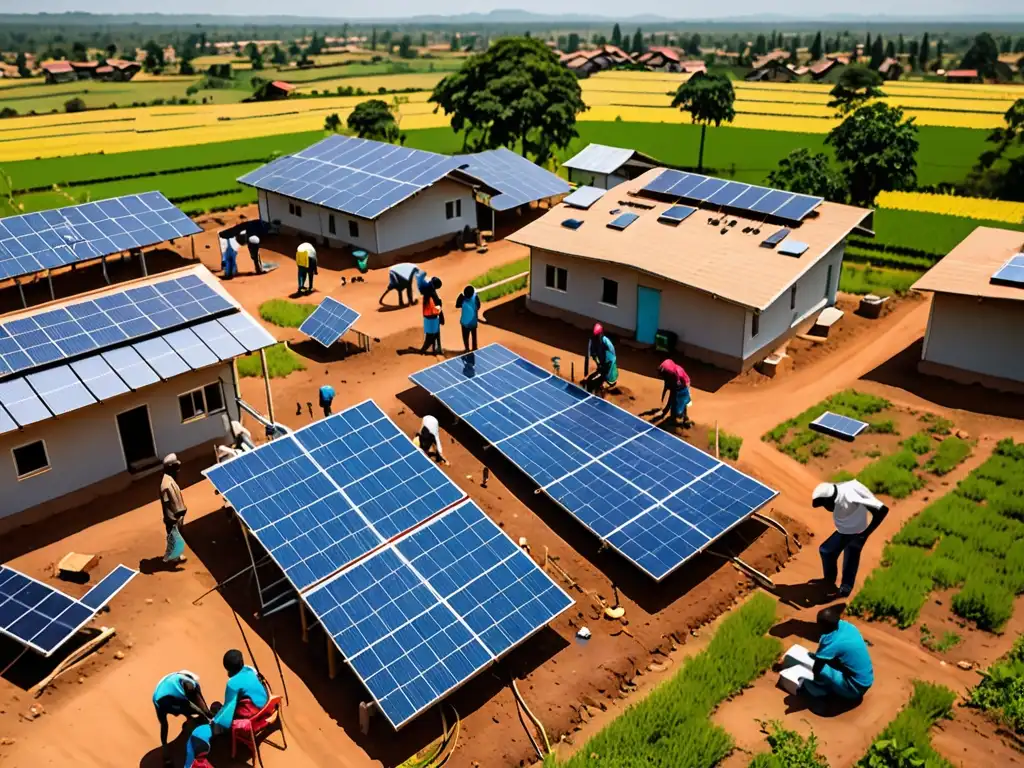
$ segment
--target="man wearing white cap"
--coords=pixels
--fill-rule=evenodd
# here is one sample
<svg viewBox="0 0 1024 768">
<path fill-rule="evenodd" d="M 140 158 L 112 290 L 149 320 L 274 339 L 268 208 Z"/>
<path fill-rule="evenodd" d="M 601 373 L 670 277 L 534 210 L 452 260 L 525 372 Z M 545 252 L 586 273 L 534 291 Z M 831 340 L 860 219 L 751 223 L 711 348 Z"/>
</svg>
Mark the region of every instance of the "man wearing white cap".
<svg viewBox="0 0 1024 768">
<path fill-rule="evenodd" d="M 176 455 L 172 453 L 166 456 L 163 461 L 164 474 L 161 480 L 160 491 L 160 498 L 164 523 L 166 532 L 166 547 L 163 562 L 177 564 L 185 563 L 186 559 L 183 554 L 185 542 L 180 531 L 180 527 L 187 511 L 180 488 L 176 480 L 181 464 Z"/>
<path fill-rule="evenodd" d="M 867 539 L 882 523 L 889 511 L 888 507 L 874 496 L 869 489 L 855 479 L 843 483 L 820 483 L 813 491 L 812 507 L 823 507 L 833 513 L 836 531 L 818 547 L 823 566 L 823 582 L 835 590 L 839 555 L 843 554 L 842 582 L 839 588 L 839 596 L 844 597 L 851 595 L 858 570 L 861 551 Z"/>
</svg>

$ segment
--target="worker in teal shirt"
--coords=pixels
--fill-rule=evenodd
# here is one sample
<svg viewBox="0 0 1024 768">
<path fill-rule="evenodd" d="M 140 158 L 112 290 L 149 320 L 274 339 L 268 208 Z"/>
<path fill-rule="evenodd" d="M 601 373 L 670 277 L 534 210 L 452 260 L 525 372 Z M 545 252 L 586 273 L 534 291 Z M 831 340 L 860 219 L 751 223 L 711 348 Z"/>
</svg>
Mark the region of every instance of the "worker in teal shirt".
<svg viewBox="0 0 1024 768">
<path fill-rule="evenodd" d="M 203 760 L 197 763 L 198 758 L 204 758 L 210 753 L 212 737 L 212 727 L 205 723 L 196 727 L 188 737 L 186 748 L 185 768 L 196 768 L 200 765 L 210 765 L 209 761 Z"/>
<path fill-rule="evenodd" d="M 244 658 L 239 650 L 232 649 L 225 654 L 223 663 L 228 675 L 223 706 L 216 712 L 213 721 L 217 733 L 230 731 L 233 720 L 250 719 L 260 712 L 269 700 L 268 694 L 257 673 L 252 667 L 244 665 Z"/>
<path fill-rule="evenodd" d="M 873 668 L 867 646 L 859 630 L 851 623 L 841 620 L 843 605 L 833 605 L 818 612 L 817 621 L 822 633 L 818 648 L 812 656 L 814 660 L 813 672 L 814 678 L 803 681 L 799 690 L 815 698 L 837 697 L 847 700 L 860 700 L 873 684 Z"/>
<path fill-rule="evenodd" d="M 480 299 L 473 286 L 467 285 L 464 289 L 463 293 L 458 296 L 456 302 L 456 309 L 460 310 L 460 321 L 465 352 L 478 350 L 477 333 L 479 321 L 479 313 L 481 306 Z"/>
<path fill-rule="evenodd" d="M 605 335 L 601 323 L 594 324 L 592 335 L 588 342 L 587 354 L 584 367 L 585 385 L 588 389 L 595 390 L 606 385 L 610 387 L 617 383 L 618 375 L 617 361 L 615 349 L 610 339 Z M 588 373 L 591 359 L 595 361 L 596 369 L 593 374 Z"/>
<path fill-rule="evenodd" d="M 335 391 L 333 387 L 329 385 L 320 386 L 319 393 L 319 403 L 322 409 L 325 418 L 331 416 L 332 412 L 332 405 L 335 395 Z"/>
<path fill-rule="evenodd" d="M 164 764 L 171 765 L 168 749 L 168 719 L 170 715 L 189 717 L 196 715 L 209 719 L 212 714 L 203 696 L 198 675 L 186 669 L 163 676 L 157 685 L 152 698 L 160 725 L 161 747 Z"/>
</svg>

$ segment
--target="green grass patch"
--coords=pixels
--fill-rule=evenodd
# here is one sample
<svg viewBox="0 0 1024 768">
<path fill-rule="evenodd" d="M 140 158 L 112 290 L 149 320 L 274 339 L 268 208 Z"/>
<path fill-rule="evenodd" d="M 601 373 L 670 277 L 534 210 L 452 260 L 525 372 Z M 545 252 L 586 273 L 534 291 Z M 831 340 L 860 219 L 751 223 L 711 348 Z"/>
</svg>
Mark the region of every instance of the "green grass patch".
<svg viewBox="0 0 1024 768">
<path fill-rule="evenodd" d="M 284 343 L 280 343 L 266 349 L 267 367 L 270 378 L 283 378 L 296 371 L 305 370 L 306 367 L 301 358 L 297 355 Z M 238 374 L 241 378 L 262 376 L 262 370 L 260 356 L 258 352 L 238 358 L 237 363 Z"/>
<path fill-rule="evenodd" d="M 837 471 L 830 476 L 830 482 L 837 483 L 845 482 L 856 478 L 856 475 L 849 471 L 844 469 L 842 469 Z"/>
<path fill-rule="evenodd" d="M 909 703 L 882 732 L 872 745 L 867 754 L 856 764 L 858 768 L 953 768 L 952 764 L 935 751 L 931 744 L 931 728 L 940 720 L 952 718 L 952 707 L 956 697 L 953 691 L 943 686 L 915 680 L 913 695 Z"/>
<path fill-rule="evenodd" d="M 826 758 L 818 752 L 818 739 L 813 733 L 806 738 L 795 731 L 787 729 L 778 720 L 760 724 L 772 751 L 759 754 L 749 763 L 749 768 L 829 768 Z"/>
<path fill-rule="evenodd" d="M 317 309 L 316 305 L 299 303 L 283 299 L 271 299 L 259 305 L 259 314 L 262 319 L 276 326 L 288 328 L 297 328 Z"/>
<path fill-rule="evenodd" d="M 1018 734 L 1024 733 L 1024 636 L 1020 636 L 1006 655 L 991 665 L 985 672 L 982 680 L 969 694 L 968 705 L 986 712 L 998 722 L 1011 729 Z"/>
<path fill-rule="evenodd" d="M 960 587 L 950 604 L 954 613 L 988 631 L 999 632 L 1012 615 L 1014 596 L 1024 593 L 1024 447 L 1007 439 L 999 442 L 994 453 L 949 493 L 930 504 L 905 524 L 883 551 L 882 564 L 871 573 L 849 607 L 852 613 L 877 619 L 892 618 L 903 628 L 914 624 L 927 597 L 933 590 Z"/>
<path fill-rule="evenodd" d="M 901 446 L 917 455 L 923 455 L 933 450 L 934 446 L 934 441 L 930 434 L 926 432 L 919 432 L 912 435 L 901 442 Z"/>
<path fill-rule="evenodd" d="M 718 447 L 722 458 L 733 460 L 738 460 L 743 441 L 742 437 L 727 432 L 723 430 L 719 430 L 718 439 Z M 708 447 L 710 452 L 714 453 L 715 449 L 715 432 L 709 432 L 708 437 Z"/>
<path fill-rule="evenodd" d="M 866 431 L 869 433 L 880 434 L 899 434 L 898 428 L 894 420 L 889 419 L 887 420 L 883 420 L 870 422 Z"/>
<path fill-rule="evenodd" d="M 774 443 L 783 452 L 802 463 L 807 463 L 811 456 L 827 456 L 833 438 L 810 429 L 809 424 L 827 411 L 832 412 L 860 420 L 869 421 L 869 417 L 882 411 L 890 406 L 890 402 L 880 397 L 848 389 L 838 393 L 812 407 L 795 417 L 780 424 L 762 436 L 762 440 Z"/>
<path fill-rule="evenodd" d="M 957 632 L 948 630 L 943 633 L 941 637 L 934 635 L 927 625 L 922 625 L 920 629 L 921 637 L 921 644 L 926 648 L 934 652 L 941 653 L 947 652 L 961 643 L 963 639 Z"/>
<path fill-rule="evenodd" d="M 1004 222 L 989 221 L 932 213 L 879 208 L 874 213 L 874 229 L 876 236 L 873 241 L 864 241 L 868 246 L 904 248 L 942 257 L 979 226 L 986 226 L 1024 231 L 1024 223 L 1016 224 Z M 855 237 L 850 243 L 860 246 L 862 241 Z"/>
<path fill-rule="evenodd" d="M 971 455 L 972 449 L 971 443 L 956 436 L 950 436 L 941 441 L 935 453 L 925 464 L 926 470 L 940 476 L 947 474 Z"/>
<path fill-rule="evenodd" d="M 932 413 L 925 413 L 919 419 L 926 427 L 928 433 L 940 435 L 950 435 L 954 425 L 952 421 Z"/>
<path fill-rule="evenodd" d="M 839 291 L 857 295 L 873 294 L 886 297 L 906 294 L 925 270 L 915 271 L 900 270 L 867 266 L 861 266 L 845 263 L 842 266 Z"/>
<path fill-rule="evenodd" d="M 519 291 L 527 287 L 528 283 L 528 275 L 521 278 L 510 281 L 494 287 L 481 290 L 479 293 L 480 300 L 484 303 L 504 297 Z"/>
<path fill-rule="evenodd" d="M 469 283 L 475 288 L 480 289 L 513 276 L 528 272 L 530 268 L 530 256 L 504 265 L 493 268 L 473 279 Z"/>
<path fill-rule="evenodd" d="M 857 479 L 873 492 L 888 495 L 896 499 L 905 498 L 924 485 L 925 481 L 914 471 L 918 466 L 918 457 L 913 451 L 903 449 L 898 452 L 881 457 L 868 465 L 858 473 Z"/>
<path fill-rule="evenodd" d="M 776 620 L 775 602 L 766 595 L 757 594 L 724 620 L 706 649 L 687 661 L 676 675 L 656 688 L 642 701 L 635 704 L 583 745 L 565 764 L 550 758 L 546 765 L 567 768 L 620 768 L 624 766 L 685 766 L 689 768 L 710 768 L 718 764 L 733 748 L 733 740 L 725 730 L 711 721 L 711 714 L 722 701 L 738 693 L 770 668 L 781 652 L 781 641 L 766 634 Z"/>
</svg>

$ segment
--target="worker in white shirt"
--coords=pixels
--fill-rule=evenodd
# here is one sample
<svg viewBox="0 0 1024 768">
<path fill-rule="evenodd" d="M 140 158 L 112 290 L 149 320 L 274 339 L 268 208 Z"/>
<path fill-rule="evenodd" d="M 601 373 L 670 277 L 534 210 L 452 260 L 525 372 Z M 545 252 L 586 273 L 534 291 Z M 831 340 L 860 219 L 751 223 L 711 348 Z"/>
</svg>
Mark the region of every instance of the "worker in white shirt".
<svg viewBox="0 0 1024 768">
<path fill-rule="evenodd" d="M 838 590 L 841 597 L 848 597 L 853 589 L 859 565 L 861 551 L 867 539 L 882 523 L 889 511 L 888 507 L 873 495 L 870 490 L 857 480 L 820 484 L 813 490 L 812 507 L 823 507 L 833 514 L 836 530 L 819 548 L 823 566 L 823 582 L 834 591 L 837 577 L 838 557 L 843 554 L 842 580 Z"/>
<path fill-rule="evenodd" d="M 439 425 L 437 419 L 429 414 L 423 418 L 421 427 L 415 441 L 429 458 L 432 448 L 436 454 L 437 460 L 446 465 L 450 464 L 443 455 Z"/>
</svg>

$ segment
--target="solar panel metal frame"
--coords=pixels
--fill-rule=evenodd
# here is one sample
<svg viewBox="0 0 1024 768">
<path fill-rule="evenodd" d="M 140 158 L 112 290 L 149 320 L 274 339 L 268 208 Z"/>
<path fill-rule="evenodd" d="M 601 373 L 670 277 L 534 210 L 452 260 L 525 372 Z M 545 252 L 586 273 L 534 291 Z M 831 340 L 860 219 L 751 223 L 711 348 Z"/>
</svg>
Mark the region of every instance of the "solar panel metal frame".
<svg viewBox="0 0 1024 768">
<path fill-rule="evenodd" d="M 607 224 L 608 228 L 619 231 L 625 230 L 628 227 L 638 219 L 640 215 L 633 213 L 628 212 L 620 214 L 614 219 Z"/>
<path fill-rule="evenodd" d="M 708 541 L 666 571 L 660 575 L 655 574 L 641 564 L 635 559 L 599 533 L 590 525 L 584 522 L 579 516 L 551 494 L 549 488 L 564 478 L 541 484 L 532 476 L 530 472 L 511 456 L 501 447 L 497 445 L 498 441 L 493 440 L 485 435 L 472 423 L 466 418 L 466 414 L 458 413 L 446 402 L 438 394 L 445 389 L 456 386 L 465 380 L 449 384 L 436 391 L 429 388 L 418 379 L 422 379 L 424 374 L 435 369 L 441 369 L 448 365 L 469 355 L 476 355 L 489 350 L 497 350 L 507 356 L 505 361 L 484 372 L 477 372 L 474 378 L 478 378 L 485 373 L 501 368 L 516 360 L 524 360 L 529 366 L 533 364 L 508 350 L 498 343 L 493 343 L 476 352 L 472 352 L 452 358 L 428 367 L 409 376 L 410 380 L 423 388 L 457 417 L 464 422 L 483 439 L 498 450 L 538 485 L 538 490 L 542 491 L 558 506 L 606 544 L 617 551 L 632 564 L 641 570 L 657 582 L 662 581 L 699 554 L 712 544 L 728 534 L 731 530 L 747 520 L 753 514 L 762 508 L 778 495 L 778 491 L 770 488 L 754 478 L 737 470 L 719 459 L 710 458 L 718 464 L 704 474 L 709 474 L 724 466 L 756 483 L 771 493 L 768 498 L 712 537 L 707 537 Z M 583 396 L 579 401 L 595 400 L 605 404 L 632 419 L 639 419 L 618 406 L 590 395 L 573 384 L 560 380 L 566 385 L 582 392 Z M 697 477 L 685 486 L 670 496 L 660 500 L 655 499 L 655 503 L 641 514 L 646 514 L 654 509 L 662 507 L 671 497 L 679 494 L 695 482 L 701 478 Z M 629 442 L 628 440 L 599 456 L 590 456 L 583 464 L 581 468 L 599 463 L 603 456 L 611 453 Z M 710 455 L 680 440 L 692 450 L 706 456 Z M 536 422 L 524 427 L 520 432 L 525 432 L 542 422 Z M 561 378 L 548 374 L 549 379 Z M 549 416 L 540 421 L 546 421 L 554 416 Z M 569 410 L 576 406 L 571 406 L 564 410 Z M 574 470 L 570 475 L 575 474 L 578 470 Z M 493 401 L 479 407 L 485 407 Z M 692 527 L 697 527 L 690 523 L 686 523 Z M 634 522 L 638 517 L 628 522 Z"/>
<path fill-rule="evenodd" d="M 851 442 L 861 433 L 870 426 L 869 423 L 829 411 L 826 411 L 808 425 L 811 429 Z M 850 428 L 844 430 L 845 422 L 850 422 Z"/>
<path fill-rule="evenodd" d="M 1012 256 L 994 273 L 990 279 L 991 283 L 1012 286 L 1024 286 L 1024 252 Z"/>
<path fill-rule="evenodd" d="M 317 341 L 323 346 L 328 348 L 337 342 L 347 331 L 351 329 L 361 316 L 359 312 L 330 297 L 325 297 L 317 307 L 301 325 L 299 331 Z"/>
</svg>

